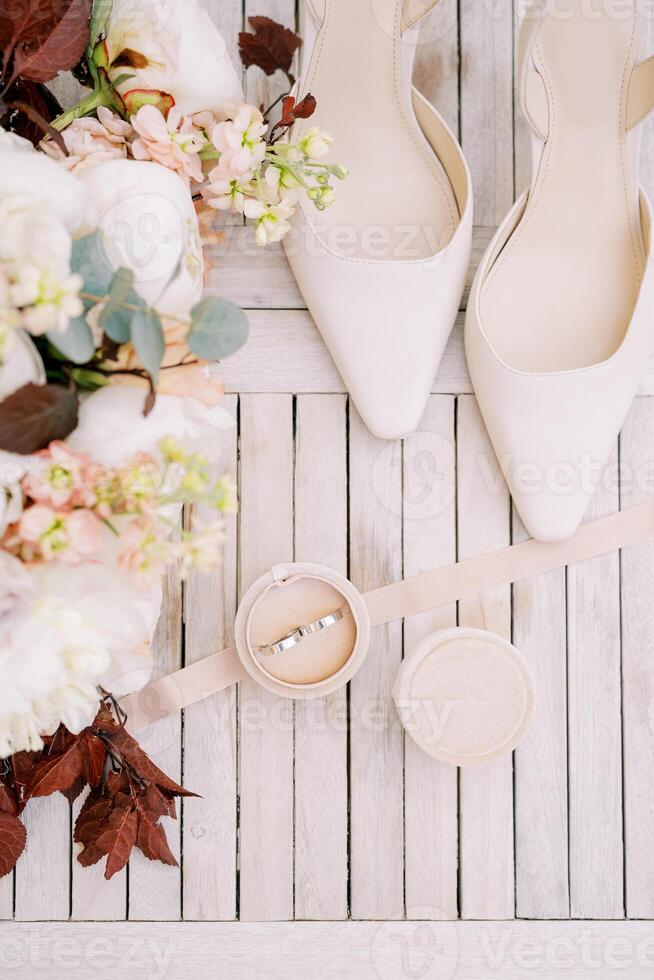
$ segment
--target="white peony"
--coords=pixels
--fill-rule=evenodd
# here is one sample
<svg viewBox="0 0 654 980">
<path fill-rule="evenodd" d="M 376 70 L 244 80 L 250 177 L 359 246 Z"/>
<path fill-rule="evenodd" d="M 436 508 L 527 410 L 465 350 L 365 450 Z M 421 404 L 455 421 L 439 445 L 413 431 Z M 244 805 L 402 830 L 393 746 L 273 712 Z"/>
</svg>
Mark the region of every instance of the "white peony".
<svg viewBox="0 0 654 980">
<path fill-rule="evenodd" d="M 53 733 L 62 722 L 72 733 L 77 733 L 92 722 L 98 708 L 98 684 L 105 685 L 118 672 L 118 693 L 131 658 L 146 654 L 149 637 L 146 625 L 136 606 L 117 587 L 111 570 L 96 566 L 68 570 L 64 577 L 56 567 L 35 569 L 31 584 L 25 578 L 30 576 L 17 560 L 3 553 L 0 559 L 0 675 L 3 681 L 0 691 L 0 759 L 17 751 L 40 749 L 43 735 Z M 146 678 L 139 674 L 132 689 L 142 684 Z"/>
<path fill-rule="evenodd" d="M 84 208 L 84 189 L 75 176 L 69 173 L 56 162 L 44 154 L 31 149 L 27 150 L 3 139 L 0 143 L 0 201 L 9 196 L 27 198 L 34 204 L 45 208 L 62 222 L 68 232 L 75 233 L 80 223 Z"/>
<path fill-rule="evenodd" d="M 127 160 L 114 160 L 91 167 L 78 176 L 87 191 L 83 230 L 86 235 L 97 229 L 101 231 L 105 255 L 113 268 L 126 267 L 134 272 L 136 289 L 148 303 L 167 316 L 188 319 L 192 308 L 201 298 L 203 287 L 203 262 L 198 220 L 187 183 L 174 172 L 154 162 Z M 174 281 L 168 285 L 181 258 L 181 267 Z"/>
<path fill-rule="evenodd" d="M 228 53 L 224 39 L 206 11 L 197 0 L 114 0 L 106 31 L 105 52 L 109 77 L 114 83 L 120 75 L 128 74 L 133 77 L 117 86 L 131 113 L 139 108 L 144 90 L 158 92 L 171 97 L 175 106 L 184 114 L 208 111 L 219 113 L 228 104 L 241 101 L 243 96 L 241 83 Z"/>
<path fill-rule="evenodd" d="M 107 386 L 91 394 L 81 405 L 78 426 L 67 441 L 75 451 L 89 455 L 94 461 L 107 466 L 121 466 L 140 452 L 159 458 L 158 445 L 167 436 L 173 436 L 189 450 L 206 451 L 206 447 L 216 444 L 216 431 L 233 427 L 234 422 L 230 415 L 219 406 L 208 408 L 195 399 L 185 399 L 174 396 L 158 396 L 153 411 L 145 418 L 143 414 L 145 394 L 140 388 L 124 386 Z"/>
</svg>

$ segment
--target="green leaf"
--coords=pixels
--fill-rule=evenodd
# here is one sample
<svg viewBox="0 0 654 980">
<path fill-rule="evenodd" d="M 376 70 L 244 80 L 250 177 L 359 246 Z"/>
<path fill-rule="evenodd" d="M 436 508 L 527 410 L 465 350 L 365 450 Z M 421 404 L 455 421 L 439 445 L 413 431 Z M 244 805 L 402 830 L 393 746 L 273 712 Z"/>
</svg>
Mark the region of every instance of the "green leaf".
<svg viewBox="0 0 654 980">
<path fill-rule="evenodd" d="M 114 88 L 117 88 L 124 83 L 136 77 L 133 73 L 121 73 L 112 83 Z"/>
<path fill-rule="evenodd" d="M 77 364 L 84 364 L 91 360 L 95 353 L 95 346 L 90 327 L 83 316 L 71 321 L 66 333 L 48 332 L 46 336 L 51 345 L 67 359 Z"/>
<path fill-rule="evenodd" d="M 90 294 L 104 298 L 114 277 L 114 271 L 107 260 L 104 250 L 101 233 L 97 231 L 90 235 L 73 242 L 71 265 L 72 271 L 82 276 L 84 282 L 83 291 Z M 85 301 L 87 307 L 93 306 L 95 301 Z"/>
<path fill-rule="evenodd" d="M 101 387 L 107 386 L 110 383 L 108 378 L 98 372 L 83 368 L 73 368 L 70 373 L 78 388 L 88 390 L 96 390 Z"/>
<path fill-rule="evenodd" d="M 158 315 L 153 310 L 145 310 L 132 314 L 131 329 L 131 337 L 142 365 L 155 382 L 157 378 L 165 350 L 165 343 L 162 322 Z"/>
<path fill-rule="evenodd" d="M 108 337 L 116 343 L 121 344 L 128 342 L 131 336 L 131 326 L 135 311 L 125 306 L 136 307 L 140 310 L 146 310 L 146 305 L 142 298 L 133 288 L 134 275 L 132 271 L 121 267 L 116 273 L 110 285 L 106 303 L 99 318 L 99 324 Z"/>
<path fill-rule="evenodd" d="M 89 50 L 92 51 L 99 39 L 105 32 L 106 25 L 112 10 L 113 0 L 94 0 L 93 8 L 89 28 Z"/>
<path fill-rule="evenodd" d="M 244 344 L 248 335 L 248 322 L 244 312 L 240 308 L 228 301 L 217 297 L 208 297 L 192 309 L 192 325 L 186 340 L 190 348 L 198 357 L 207 360 L 220 360 L 232 354 Z"/>
</svg>

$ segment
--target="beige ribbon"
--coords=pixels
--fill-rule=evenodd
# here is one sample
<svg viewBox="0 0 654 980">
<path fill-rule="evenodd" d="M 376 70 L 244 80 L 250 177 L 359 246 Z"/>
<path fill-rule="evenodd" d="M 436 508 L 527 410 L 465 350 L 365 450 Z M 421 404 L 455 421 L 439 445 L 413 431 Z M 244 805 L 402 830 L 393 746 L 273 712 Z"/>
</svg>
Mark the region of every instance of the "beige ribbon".
<svg viewBox="0 0 654 980">
<path fill-rule="evenodd" d="M 570 540 L 557 543 L 545 543 L 532 540 L 473 559 L 438 569 L 368 593 L 363 596 L 373 627 L 505 586 L 513 582 L 603 555 L 640 542 L 644 538 L 654 534 L 654 500 L 582 526 Z M 206 698 L 248 677 L 235 649 L 231 647 L 155 682 L 122 700 L 121 705 L 127 713 L 129 728 L 135 731 Z"/>
</svg>

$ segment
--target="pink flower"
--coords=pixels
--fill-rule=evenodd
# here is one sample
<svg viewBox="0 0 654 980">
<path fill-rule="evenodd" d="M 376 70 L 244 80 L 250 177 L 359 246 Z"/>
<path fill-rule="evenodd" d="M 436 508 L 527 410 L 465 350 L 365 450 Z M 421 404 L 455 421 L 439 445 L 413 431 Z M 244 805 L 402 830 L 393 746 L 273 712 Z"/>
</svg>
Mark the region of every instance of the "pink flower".
<svg viewBox="0 0 654 980">
<path fill-rule="evenodd" d="M 121 535 L 122 549 L 118 558 L 119 567 L 134 576 L 139 589 L 146 590 L 159 582 L 167 566 L 175 555 L 172 543 L 167 538 L 166 529 L 152 520 L 145 517 L 140 517 L 133 521 Z"/>
<path fill-rule="evenodd" d="M 37 503 L 48 505 L 58 510 L 79 507 L 92 507 L 95 503 L 95 496 L 89 482 L 89 461 L 86 456 L 76 453 L 61 441 L 55 441 L 46 449 L 34 455 L 37 462 L 36 469 L 26 476 L 22 484 L 25 494 Z"/>
<path fill-rule="evenodd" d="M 152 160 L 190 179 L 203 182 L 202 163 L 198 154 L 205 146 L 207 142 L 200 129 L 194 128 L 192 116 L 184 116 L 175 108 L 170 109 L 167 120 L 158 108 L 152 105 L 144 105 L 132 118 L 132 125 L 139 137 L 132 145 L 132 154 L 136 160 Z"/>
<path fill-rule="evenodd" d="M 116 114 L 106 107 L 99 107 L 97 111 L 98 119 L 90 116 L 75 120 L 61 133 L 70 156 L 66 157 L 58 145 L 50 140 L 41 145 L 45 152 L 71 172 L 78 172 L 90 165 L 113 159 L 123 159 L 127 157 L 128 142 L 134 135 L 131 125 L 123 120 Z"/>
<path fill-rule="evenodd" d="M 58 512 L 47 506 L 38 504 L 24 511 L 17 528 L 18 545 L 25 561 L 32 561 L 40 558 L 46 561 L 59 560 L 73 564 L 77 564 L 95 555 L 101 549 L 100 523 L 97 517 L 91 511 L 82 509 L 67 513 Z"/>
</svg>

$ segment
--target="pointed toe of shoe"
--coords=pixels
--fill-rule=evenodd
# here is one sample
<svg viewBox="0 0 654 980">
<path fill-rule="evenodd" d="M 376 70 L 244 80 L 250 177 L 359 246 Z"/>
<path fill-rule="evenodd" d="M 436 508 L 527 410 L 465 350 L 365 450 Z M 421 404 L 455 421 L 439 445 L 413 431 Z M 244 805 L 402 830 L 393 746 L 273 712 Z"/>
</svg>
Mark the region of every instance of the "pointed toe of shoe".
<svg viewBox="0 0 654 980">
<path fill-rule="evenodd" d="M 512 497 L 521 519 L 529 535 L 536 540 L 548 543 L 555 543 L 568 540 L 577 532 L 583 520 L 591 498 L 591 493 L 576 492 L 559 494 L 543 489 L 532 495 L 515 486 L 511 486 L 512 481 L 509 479 Z"/>
</svg>

